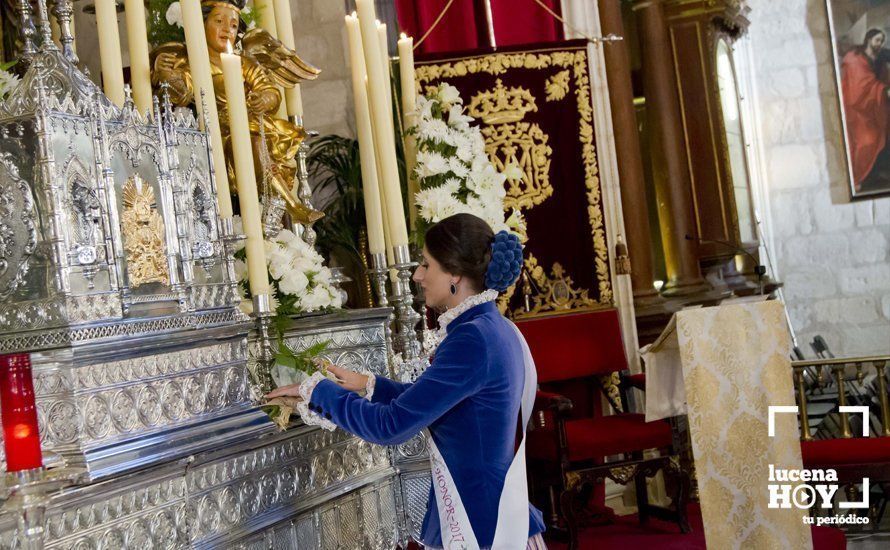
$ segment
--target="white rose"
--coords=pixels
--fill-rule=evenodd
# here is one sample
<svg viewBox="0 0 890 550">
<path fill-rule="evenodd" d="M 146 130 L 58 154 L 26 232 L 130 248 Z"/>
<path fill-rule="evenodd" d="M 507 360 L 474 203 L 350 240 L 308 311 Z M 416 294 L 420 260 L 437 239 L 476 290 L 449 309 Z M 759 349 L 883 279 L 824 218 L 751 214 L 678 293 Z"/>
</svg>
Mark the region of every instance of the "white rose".
<svg viewBox="0 0 890 550">
<path fill-rule="evenodd" d="M 181 8 L 181 4 L 177 1 L 170 4 L 166 12 L 165 17 L 168 23 L 168 24 L 177 26 L 183 29 L 183 21 Z"/>
<path fill-rule="evenodd" d="M 306 257 L 298 257 L 292 259 L 291 264 L 294 269 L 302 273 L 312 272 L 317 271 L 319 267 L 317 262 L 314 262 L 310 259 Z"/>
<path fill-rule="evenodd" d="M 298 240 L 298 237 L 291 231 L 287 229 L 282 229 L 275 238 L 274 241 L 285 245 L 290 245 L 294 240 Z"/>
<path fill-rule="evenodd" d="M 301 294 L 305 290 L 309 283 L 308 279 L 305 274 L 299 271 L 292 270 L 283 278 L 278 283 L 281 291 L 286 294 L 297 296 Z"/>
<path fill-rule="evenodd" d="M 448 105 L 461 102 L 460 92 L 457 88 L 447 83 L 445 83 L 440 86 L 438 93 L 438 97 L 441 102 Z"/>
</svg>

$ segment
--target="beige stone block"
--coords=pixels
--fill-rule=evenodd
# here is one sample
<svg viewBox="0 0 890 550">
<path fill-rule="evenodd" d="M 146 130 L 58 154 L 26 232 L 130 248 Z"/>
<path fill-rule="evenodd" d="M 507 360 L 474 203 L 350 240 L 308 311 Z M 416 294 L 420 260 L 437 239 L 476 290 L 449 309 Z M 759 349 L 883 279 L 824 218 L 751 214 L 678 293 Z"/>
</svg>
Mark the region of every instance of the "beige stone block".
<svg viewBox="0 0 890 550">
<path fill-rule="evenodd" d="M 826 235 L 819 234 L 805 236 L 793 237 L 782 242 L 782 247 L 784 251 L 783 260 L 792 265 L 802 266 L 813 265 L 824 265 L 828 259 L 835 265 L 847 266 L 850 262 L 850 245 L 846 236 L 842 234 Z"/>
<path fill-rule="evenodd" d="M 837 293 L 837 287 L 834 276 L 826 265 L 819 265 L 802 268 L 783 262 L 783 268 L 785 287 L 785 297 L 791 303 L 795 303 L 809 299 L 834 297 Z"/>
<path fill-rule="evenodd" d="M 867 323 L 878 320 L 878 310 L 875 298 L 866 296 L 832 299 L 816 302 L 813 306 L 813 318 L 816 323 L 837 324 L 848 324 Z"/>
<path fill-rule="evenodd" d="M 857 264 L 871 264 L 883 262 L 887 259 L 888 240 L 886 236 L 883 232 L 876 230 L 870 231 L 859 231 L 851 241 L 851 253 L 853 262 Z"/>
<path fill-rule="evenodd" d="M 823 152 L 818 151 L 818 146 L 809 144 L 789 144 L 771 148 L 767 153 L 769 174 L 769 185 L 771 189 L 786 189 L 816 186 L 825 181 L 824 175 L 826 164 Z"/>
<path fill-rule="evenodd" d="M 854 206 L 849 203 L 836 204 L 832 202 L 828 188 L 814 197 L 813 206 L 813 213 L 817 228 L 819 232 L 827 233 L 849 229 L 855 226 L 855 221 Z"/>
<path fill-rule="evenodd" d="M 890 348 L 890 323 L 883 323 L 870 326 L 847 326 L 843 328 L 843 353 L 847 356 L 857 356 L 886 354 Z"/>
<path fill-rule="evenodd" d="M 339 23 L 344 24 L 344 19 L 346 12 L 345 2 L 336 0 L 312 0 L 315 19 L 317 22 L 322 23 L 338 21 Z"/>
<path fill-rule="evenodd" d="M 846 293 L 854 295 L 859 294 L 874 293 L 880 291 L 890 290 L 890 264 L 879 264 L 866 266 L 846 268 L 841 270 L 839 280 L 841 290 Z"/>
</svg>

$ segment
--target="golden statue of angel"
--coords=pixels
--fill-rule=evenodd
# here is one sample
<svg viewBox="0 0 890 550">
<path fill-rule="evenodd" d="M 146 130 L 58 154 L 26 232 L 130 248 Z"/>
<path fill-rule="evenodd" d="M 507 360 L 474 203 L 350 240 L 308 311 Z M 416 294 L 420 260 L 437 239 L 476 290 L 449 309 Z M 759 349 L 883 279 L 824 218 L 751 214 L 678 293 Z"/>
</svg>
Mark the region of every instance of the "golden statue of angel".
<svg viewBox="0 0 890 550">
<path fill-rule="evenodd" d="M 296 223 L 310 224 L 322 217 L 322 213 L 306 207 L 291 193 L 297 167 L 296 156 L 301 143 L 306 136 L 305 130 L 292 122 L 276 117 L 282 98 L 280 88 L 291 88 L 302 80 L 315 80 L 321 71 L 303 60 L 263 29 L 255 28 L 245 32 L 241 38 L 243 75 L 258 186 L 263 184 L 264 176 L 272 191 L 284 199 L 288 213 Z M 244 28 L 240 15 L 245 0 L 201 0 L 212 75 L 226 157 L 231 193 L 236 193 L 233 159 L 220 54 L 226 52 Z M 165 43 L 152 52 L 152 84 L 157 87 L 163 82 L 168 83 L 171 102 L 184 107 L 195 101 L 185 43 Z M 264 163 L 263 146 L 268 154 L 269 166 Z"/>
</svg>

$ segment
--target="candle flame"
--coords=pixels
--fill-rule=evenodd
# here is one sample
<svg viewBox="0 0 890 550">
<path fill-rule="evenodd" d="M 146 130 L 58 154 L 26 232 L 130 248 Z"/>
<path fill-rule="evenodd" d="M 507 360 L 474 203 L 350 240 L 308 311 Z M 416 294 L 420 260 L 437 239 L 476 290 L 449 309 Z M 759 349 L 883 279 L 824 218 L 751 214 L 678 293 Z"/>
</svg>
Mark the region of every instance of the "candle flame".
<svg viewBox="0 0 890 550">
<path fill-rule="evenodd" d="M 405 34 L 407 33 L 402 32 L 401 34 L 400 32 L 400 39 L 404 40 L 408 38 L 409 37 Z"/>
<path fill-rule="evenodd" d="M 231 55 L 232 53 L 233 55 L 233 47 L 231 42 L 227 40 L 226 43 L 226 52 Z"/>
<path fill-rule="evenodd" d="M 31 426 L 24 424 L 17 424 L 13 426 L 12 433 L 13 439 L 24 439 L 28 438 L 31 434 Z"/>
<path fill-rule="evenodd" d="M 357 11 L 353 11 L 351 15 L 352 18 L 357 18 Z"/>
</svg>

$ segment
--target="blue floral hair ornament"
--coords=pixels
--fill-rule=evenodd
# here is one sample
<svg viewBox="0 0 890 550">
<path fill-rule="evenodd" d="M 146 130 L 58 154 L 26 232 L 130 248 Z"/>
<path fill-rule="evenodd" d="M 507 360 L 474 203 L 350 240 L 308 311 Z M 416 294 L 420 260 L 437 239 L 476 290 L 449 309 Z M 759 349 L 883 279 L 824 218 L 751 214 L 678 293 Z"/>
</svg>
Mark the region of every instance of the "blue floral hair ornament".
<svg viewBox="0 0 890 550">
<path fill-rule="evenodd" d="M 500 292 L 504 292 L 515 283 L 519 276 L 523 262 L 522 245 L 517 235 L 506 231 L 500 231 L 495 236 L 492 245 L 492 254 L 485 278 L 485 287 Z"/>
</svg>

